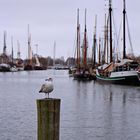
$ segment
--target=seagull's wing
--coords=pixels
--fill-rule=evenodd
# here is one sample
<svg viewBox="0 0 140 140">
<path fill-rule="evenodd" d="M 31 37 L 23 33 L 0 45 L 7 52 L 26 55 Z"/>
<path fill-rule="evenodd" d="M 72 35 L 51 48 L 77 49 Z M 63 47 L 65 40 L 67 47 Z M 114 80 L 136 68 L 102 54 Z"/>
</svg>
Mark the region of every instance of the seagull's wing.
<svg viewBox="0 0 140 140">
<path fill-rule="evenodd" d="M 44 83 L 41 87 L 41 90 L 40 88 L 39 93 L 42 92 L 43 92 L 45 85 Z"/>
<path fill-rule="evenodd" d="M 53 91 L 53 87 L 52 83 L 49 83 L 45 84 L 44 92 L 47 93 L 49 93 Z"/>
<path fill-rule="evenodd" d="M 53 84 L 50 82 L 45 83 L 47 84 L 43 84 L 39 92 L 48 93 L 52 92 L 53 90 Z"/>
</svg>

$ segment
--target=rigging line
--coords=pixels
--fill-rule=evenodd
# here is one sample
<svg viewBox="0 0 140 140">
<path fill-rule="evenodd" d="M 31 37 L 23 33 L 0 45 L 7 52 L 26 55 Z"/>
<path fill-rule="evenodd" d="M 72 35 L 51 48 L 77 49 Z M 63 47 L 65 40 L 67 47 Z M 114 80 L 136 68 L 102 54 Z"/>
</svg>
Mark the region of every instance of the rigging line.
<svg viewBox="0 0 140 140">
<path fill-rule="evenodd" d="M 76 54 L 77 48 L 75 46 L 74 57 L 75 58 L 76 58 Z"/>
<path fill-rule="evenodd" d="M 96 43 L 97 41 L 96 46 L 99 46 L 98 45 L 98 39 L 96 39 Z M 98 47 L 97 47 L 96 52 L 98 52 Z"/>
<path fill-rule="evenodd" d="M 98 55 L 95 57 L 99 58 L 97 59 L 98 61 L 98 63 L 100 63 L 99 59 L 100 53 L 99 55 L 100 51 L 99 53 L 100 49 L 99 46 L 100 48 L 99 44 L 100 46 L 100 36 L 98 40 L 97 38 L 97 45 L 96 43 L 97 47 L 97 51 L 96 51 Z"/>
<path fill-rule="evenodd" d="M 114 16 L 113 14 L 113 24 L 115 29 L 115 33 L 116 37 L 115 35 L 117 41 L 116 42 L 116 48 L 115 49 L 117 54 L 120 55 L 119 48 L 119 40 L 121 36 L 122 22 L 122 20 L 119 28 L 119 31 L 117 35 L 117 30 L 115 25 L 115 21 Z"/>
<path fill-rule="evenodd" d="M 131 49 L 131 52 L 134 57 L 133 48 L 131 37 L 129 25 L 127 14 L 126 15 L 127 27 L 128 32 L 128 36 Z"/>
<path fill-rule="evenodd" d="M 120 49 L 119 44 L 119 39 L 121 39 L 121 35 L 122 25 L 122 21 L 121 21 L 119 29 L 119 32 L 117 38 L 117 44 L 116 49 L 118 50 L 116 50 L 119 56 L 120 54 L 121 56 L 119 49 Z"/>
<path fill-rule="evenodd" d="M 107 27 L 106 31 L 107 29 L 106 34 L 106 40 L 107 40 L 106 44 L 107 42 L 106 46 L 107 45 L 106 49 L 107 55 L 106 53 L 107 60 L 106 60 L 108 64 L 109 56 L 109 50 L 108 52 L 109 48 L 109 15 L 108 13 L 107 22 Z"/>
<path fill-rule="evenodd" d="M 119 28 L 119 31 L 117 39 L 117 47 L 119 47 L 119 41 L 121 34 L 122 24 L 122 20 Z"/>
<path fill-rule="evenodd" d="M 76 45 L 76 32 L 75 35 L 73 46 L 73 50 L 71 51 L 74 51 L 74 56 L 72 57 L 76 58 L 76 55 L 77 47 L 75 47 Z"/>
<path fill-rule="evenodd" d="M 118 61 L 119 49 L 119 36 L 120 32 L 120 30 L 118 35 L 117 33 L 117 28 L 115 22 L 114 14 L 112 14 L 113 19 L 114 31 L 114 45 L 113 49 L 114 59 L 117 59 Z M 113 12 L 112 11 L 112 13 L 113 13 Z"/>
<path fill-rule="evenodd" d="M 113 20 L 114 30 L 115 36 L 114 41 L 116 39 L 117 41 L 118 37 L 117 30 L 115 22 L 114 14 L 112 14 L 113 18 Z M 113 12 L 112 11 L 112 13 L 113 13 Z M 117 44 L 116 43 L 116 45 L 117 45 Z M 114 47 L 115 47 L 115 46 L 114 45 Z"/>
</svg>

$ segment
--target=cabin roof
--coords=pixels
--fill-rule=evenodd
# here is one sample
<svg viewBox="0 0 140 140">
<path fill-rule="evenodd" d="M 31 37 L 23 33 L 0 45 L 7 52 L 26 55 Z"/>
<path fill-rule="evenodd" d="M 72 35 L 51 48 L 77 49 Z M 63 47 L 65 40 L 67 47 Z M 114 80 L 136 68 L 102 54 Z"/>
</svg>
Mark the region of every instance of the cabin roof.
<svg viewBox="0 0 140 140">
<path fill-rule="evenodd" d="M 114 64 L 117 66 L 121 66 L 131 62 L 133 62 L 133 60 L 127 59 L 121 59 L 123 60 L 119 63 Z"/>
</svg>

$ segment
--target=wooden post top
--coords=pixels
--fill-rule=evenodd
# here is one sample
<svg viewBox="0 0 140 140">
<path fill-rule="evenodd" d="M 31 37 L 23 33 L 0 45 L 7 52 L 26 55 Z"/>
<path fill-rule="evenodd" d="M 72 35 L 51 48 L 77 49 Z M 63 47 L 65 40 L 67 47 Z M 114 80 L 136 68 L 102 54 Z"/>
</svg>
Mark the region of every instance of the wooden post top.
<svg viewBox="0 0 140 140">
<path fill-rule="evenodd" d="M 37 99 L 37 101 L 61 101 L 61 99 L 57 98 L 44 98 L 40 99 Z"/>
</svg>

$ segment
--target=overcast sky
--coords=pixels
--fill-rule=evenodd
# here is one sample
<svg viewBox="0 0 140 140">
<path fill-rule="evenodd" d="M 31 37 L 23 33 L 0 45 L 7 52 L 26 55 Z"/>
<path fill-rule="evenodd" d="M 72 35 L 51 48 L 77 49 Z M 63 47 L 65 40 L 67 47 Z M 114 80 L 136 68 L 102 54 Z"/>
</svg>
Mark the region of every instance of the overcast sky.
<svg viewBox="0 0 140 140">
<path fill-rule="evenodd" d="M 108 0 L 48 0 L 0 0 L 0 52 L 2 52 L 3 46 L 3 33 L 5 29 L 7 32 L 7 52 L 10 53 L 11 51 L 11 36 L 13 36 L 14 42 L 14 51 L 15 49 L 14 55 L 16 58 L 17 48 L 17 39 L 20 43 L 21 54 L 22 58 L 27 58 L 27 29 L 28 23 L 30 26 L 30 32 L 32 36 L 31 44 L 32 46 L 33 52 L 36 52 L 35 44 L 38 44 L 38 53 L 43 56 L 49 56 L 53 57 L 53 51 L 54 41 L 56 41 L 56 57 L 64 56 L 66 58 L 69 56 L 74 56 L 75 45 L 76 35 L 76 26 L 77 8 L 81 9 L 80 10 L 80 23 L 82 27 L 81 30 L 81 34 L 84 30 L 84 9 L 87 8 L 87 31 L 88 35 L 89 49 L 91 49 L 92 45 L 92 39 L 94 27 L 94 21 L 96 13 L 98 17 L 97 26 L 97 37 L 101 36 L 103 35 L 104 17 L 105 12 L 107 12 L 108 4 Z M 136 55 L 140 55 L 140 14 L 139 16 L 140 11 L 139 4 L 140 6 L 140 1 L 136 0 L 134 1 L 130 0 L 126 0 L 127 14 L 128 16 L 131 35 L 133 46 L 134 52 Z M 115 21 L 118 32 L 119 30 L 119 26 L 122 20 L 122 14 L 123 0 L 113 0 L 113 9 Z"/>
</svg>

